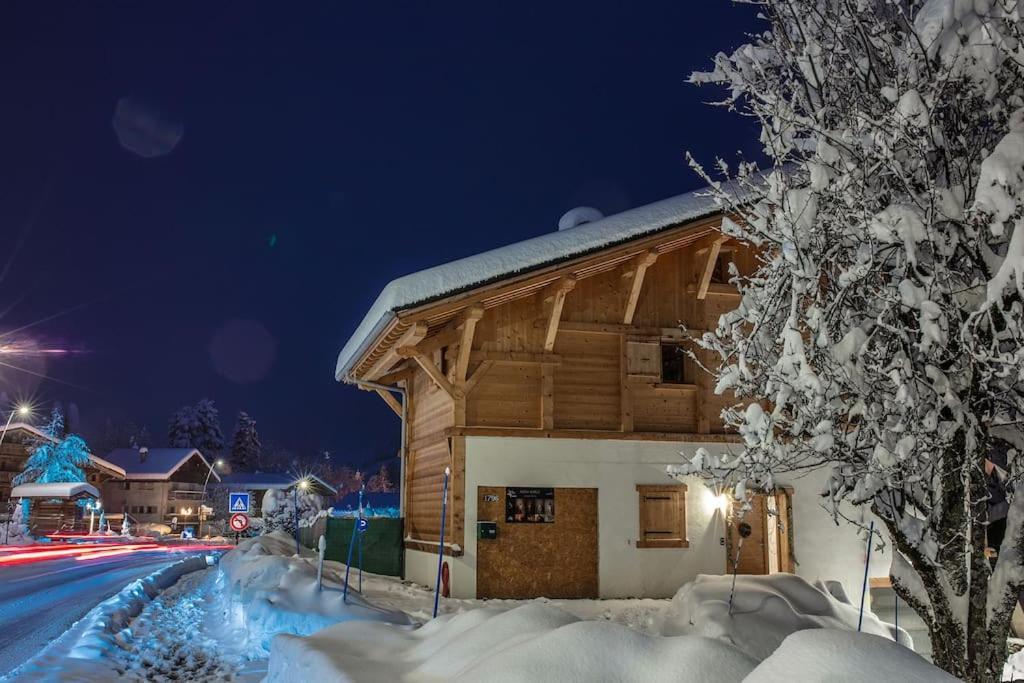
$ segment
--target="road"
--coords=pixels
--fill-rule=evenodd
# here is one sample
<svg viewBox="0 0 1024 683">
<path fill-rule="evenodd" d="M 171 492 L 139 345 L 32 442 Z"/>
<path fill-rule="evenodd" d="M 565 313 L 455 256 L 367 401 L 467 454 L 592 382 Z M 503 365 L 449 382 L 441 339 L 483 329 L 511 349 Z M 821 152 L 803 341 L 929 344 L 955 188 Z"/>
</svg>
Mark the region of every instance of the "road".
<svg viewBox="0 0 1024 683">
<path fill-rule="evenodd" d="M 166 548 L 149 546 L 133 547 L 121 553 L 92 547 L 97 552 L 24 561 L 19 554 L 14 562 L 3 562 L 19 550 L 6 548 L 0 554 L 0 677 L 22 664 L 59 636 L 94 607 L 134 580 L 144 577 L 171 563 L 195 553 L 195 550 L 170 551 Z"/>
</svg>

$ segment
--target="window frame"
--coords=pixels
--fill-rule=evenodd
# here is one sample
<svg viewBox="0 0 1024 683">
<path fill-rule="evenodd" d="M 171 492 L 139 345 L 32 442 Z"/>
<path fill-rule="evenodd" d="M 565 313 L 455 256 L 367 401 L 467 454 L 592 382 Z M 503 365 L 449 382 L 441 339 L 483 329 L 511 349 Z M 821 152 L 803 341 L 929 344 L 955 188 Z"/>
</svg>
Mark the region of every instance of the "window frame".
<svg viewBox="0 0 1024 683">
<path fill-rule="evenodd" d="M 637 484 L 636 489 L 638 493 L 638 530 L 636 545 L 637 549 L 662 548 L 689 548 L 687 528 L 686 497 L 688 490 L 687 484 L 657 484 L 651 485 Z M 677 497 L 676 520 L 674 529 L 668 529 L 665 533 L 672 535 L 665 538 L 648 538 L 647 535 L 657 530 L 646 529 L 649 513 L 645 515 L 645 502 L 647 498 L 662 500 L 667 497 Z"/>
</svg>

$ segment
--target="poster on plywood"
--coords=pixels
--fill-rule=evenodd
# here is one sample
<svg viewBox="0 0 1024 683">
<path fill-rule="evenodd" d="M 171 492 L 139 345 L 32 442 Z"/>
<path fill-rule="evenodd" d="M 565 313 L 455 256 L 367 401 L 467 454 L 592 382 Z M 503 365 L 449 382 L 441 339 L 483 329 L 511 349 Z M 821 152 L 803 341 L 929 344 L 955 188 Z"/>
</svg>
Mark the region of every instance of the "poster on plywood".
<svg viewBox="0 0 1024 683">
<path fill-rule="evenodd" d="M 506 491 L 506 523 L 553 523 L 555 519 L 554 488 L 514 488 L 508 487 Z"/>
</svg>

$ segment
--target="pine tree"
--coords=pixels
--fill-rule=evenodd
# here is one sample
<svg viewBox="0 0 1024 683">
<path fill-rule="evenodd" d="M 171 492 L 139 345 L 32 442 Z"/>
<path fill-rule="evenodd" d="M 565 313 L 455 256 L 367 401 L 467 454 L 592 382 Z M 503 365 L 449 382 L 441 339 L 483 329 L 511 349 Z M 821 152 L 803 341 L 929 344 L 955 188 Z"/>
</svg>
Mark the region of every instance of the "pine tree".
<svg viewBox="0 0 1024 683">
<path fill-rule="evenodd" d="M 260 460 L 261 443 L 256 428 L 256 423 L 245 411 L 239 411 L 232 438 L 231 453 L 231 465 L 237 471 L 246 471 L 257 466 Z"/>
<path fill-rule="evenodd" d="M 205 398 L 197 403 L 194 410 L 196 429 L 193 446 L 211 458 L 224 451 L 225 441 L 219 420 L 219 414 L 212 400 Z"/>
<path fill-rule="evenodd" d="M 194 439 L 196 420 L 194 407 L 189 406 L 183 406 L 174 413 L 169 421 L 168 436 L 168 445 L 175 448 L 185 448 L 194 447 Z"/>
<path fill-rule="evenodd" d="M 86 480 L 84 469 L 89 464 L 89 450 L 85 441 L 77 435 L 60 436 L 63 432 L 63 416 L 55 408 L 49 421 L 43 430 L 51 439 L 39 439 L 33 448 L 22 472 L 11 479 L 15 486 L 28 483 L 51 483 L 82 482 Z"/>
</svg>

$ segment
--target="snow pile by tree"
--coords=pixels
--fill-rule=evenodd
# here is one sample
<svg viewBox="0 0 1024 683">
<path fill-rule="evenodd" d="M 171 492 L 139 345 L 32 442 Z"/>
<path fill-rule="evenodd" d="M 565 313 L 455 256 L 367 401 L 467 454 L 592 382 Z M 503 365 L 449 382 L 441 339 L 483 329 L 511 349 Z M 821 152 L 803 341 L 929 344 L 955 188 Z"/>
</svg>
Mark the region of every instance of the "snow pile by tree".
<svg viewBox="0 0 1024 683">
<path fill-rule="evenodd" d="M 771 655 L 791 633 L 807 629 L 826 629 L 856 631 L 860 620 L 859 609 L 848 601 L 838 583 L 830 587 L 834 594 L 819 583 L 814 585 L 795 575 L 782 573 L 768 576 L 738 576 L 730 614 L 733 577 L 729 575 L 717 576 L 701 575 L 681 588 L 666 612 L 662 628 L 662 635 L 698 635 L 718 639 L 730 644 L 758 661 Z M 869 610 L 863 616 L 862 631 L 885 638 L 906 648 L 913 648 L 913 643 L 907 633 L 877 619 Z"/>
<path fill-rule="evenodd" d="M 234 469 L 241 472 L 248 471 L 256 466 L 260 460 L 261 443 L 256 428 L 256 423 L 245 411 L 239 411 L 232 438 L 230 462 Z"/>
<path fill-rule="evenodd" d="M 928 623 L 937 664 L 972 682 L 996 680 L 1001 672 L 1011 614 L 1024 581 L 1024 496 L 1012 496 L 1006 533 L 994 571 L 985 556 L 987 520 L 986 457 L 1002 437 L 1020 444 L 1024 355 L 1024 17 L 1016 0 L 764 0 L 758 7 L 770 26 L 730 55 L 718 54 L 711 72 L 693 74 L 692 82 L 719 85 L 727 91 L 722 105 L 758 120 L 765 152 L 776 166 L 765 176 L 745 162 L 732 174 L 741 184 L 761 192 L 761 199 L 738 206 L 725 191 L 718 194 L 740 219 L 724 221 L 725 231 L 762 249 L 762 263 L 752 278 L 735 277 L 743 301 L 701 343 L 721 356 L 717 390 L 753 403 L 726 411 L 725 422 L 743 436 L 742 453 L 718 459 L 698 450 L 678 472 L 771 487 L 775 473 L 829 465 L 834 473 L 824 501 L 839 520 L 844 502 L 869 508 L 883 522 L 895 546 L 892 574 L 895 589 Z M 1011 450 L 1008 464 L 1011 486 L 1022 476 L 1018 451 Z"/>
<path fill-rule="evenodd" d="M 296 530 L 295 492 L 273 489 L 268 489 L 264 495 L 262 502 L 263 533 L 270 533 L 276 531 L 283 531 L 289 534 L 294 534 Z M 323 501 L 320 495 L 299 489 L 298 494 L 298 520 L 307 520 L 315 518 L 323 508 Z"/>
<path fill-rule="evenodd" d="M 32 483 L 59 483 L 82 482 L 86 480 L 84 469 L 89 464 L 89 451 L 86 442 L 75 434 L 65 435 L 63 416 L 56 409 L 42 430 L 49 438 L 41 438 L 36 441 L 22 471 L 13 477 L 12 481 L 15 486 Z"/>
</svg>

